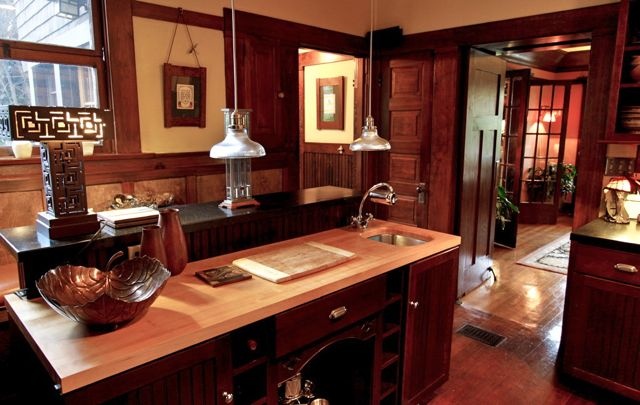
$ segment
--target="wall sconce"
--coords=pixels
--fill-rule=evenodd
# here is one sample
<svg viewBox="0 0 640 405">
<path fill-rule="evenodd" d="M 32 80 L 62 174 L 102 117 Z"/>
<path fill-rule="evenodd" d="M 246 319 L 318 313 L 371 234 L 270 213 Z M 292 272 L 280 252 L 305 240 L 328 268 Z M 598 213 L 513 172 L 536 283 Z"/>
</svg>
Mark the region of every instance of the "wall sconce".
<svg viewBox="0 0 640 405">
<path fill-rule="evenodd" d="M 96 232 L 99 228 L 97 214 L 90 212 L 87 206 L 82 141 L 102 141 L 113 129 L 111 111 L 89 108 L 44 107 L 8 105 L 0 107 L 0 138 L 11 140 L 25 140 L 40 143 L 40 154 L 42 169 L 46 211 L 38 213 L 36 220 L 37 231 L 52 239 L 57 239 Z"/>
<path fill-rule="evenodd" d="M 627 194 L 631 192 L 631 183 L 626 177 L 612 177 L 605 187 L 604 192 L 605 212 L 604 221 L 622 224 L 626 224 L 630 223 L 629 216 L 624 205 Z"/>
</svg>

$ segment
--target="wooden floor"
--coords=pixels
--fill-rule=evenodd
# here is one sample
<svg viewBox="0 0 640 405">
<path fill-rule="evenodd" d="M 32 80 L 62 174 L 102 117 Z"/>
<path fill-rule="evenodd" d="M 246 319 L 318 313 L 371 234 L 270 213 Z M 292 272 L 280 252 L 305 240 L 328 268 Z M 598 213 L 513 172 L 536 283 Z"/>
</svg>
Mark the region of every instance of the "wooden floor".
<svg viewBox="0 0 640 405">
<path fill-rule="evenodd" d="M 483 285 L 462 298 L 455 310 L 454 331 L 467 323 L 506 337 L 505 341 L 496 348 L 454 332 L 452 350 L 450 379 L 437 392 L 430 404 L 619 404 L 628 402 L 604 392 L 559 377 L 556 371 L 556 359 L 560 341 L 566 279 L 565 275 L 518 265 L 516 261 L 538 248 L 569 232 L 571 227 L 569 218 L 564 218 L 556 225 L 519 225 L 518 247 L 514 249 L 496 247 L 493 267 L 497 277 L 495 283 L 492 277 Z"/>
</svg>

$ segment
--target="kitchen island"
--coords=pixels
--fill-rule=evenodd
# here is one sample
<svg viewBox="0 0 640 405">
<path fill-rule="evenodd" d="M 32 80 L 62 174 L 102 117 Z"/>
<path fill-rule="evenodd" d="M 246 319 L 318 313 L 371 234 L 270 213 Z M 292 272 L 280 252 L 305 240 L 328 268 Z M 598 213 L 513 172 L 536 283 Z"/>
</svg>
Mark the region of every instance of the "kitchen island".
<svg viewBox="0 0 640 405">
<path fill-rule="evenodd" d="M 228 335 L 256 323 L 275 318 L 274 336 L 264 340 L 276 340 L 277 351 L 272 348 L 265 349 L 266 368 L 285 354 L 278 345 L 279 315 L 330 297 L 350 301 L 349 288 L 357 295 L 361 289 L 365 297 L 371 291 L 379 291 L 375 280 L 381 279 L 383 295 L 380 306 L 372 305 L 364 318 L 374 317 L 373 322 L 385 323 L 384 312 L 391 303 L 402 303 L 400 314 L 395 322 L 401 337 L 400 328 L 410 336 L 417 323 L 430 319 L 412 319 L 410 311 L 422 312 L 433 320 L 441 320 L 433 336 L 444 337 L 442 360 L 448 365 L 457 265 L 460 237 L 383 221 L 374 220 L 364 232 L 351 227 L 334 229 L 280 242 L 189 263 L 183 273 L 170 279 L 161 294 L 143 318 L 110 332 L 99 332 L 60 316 L 40 299 L 27 300 L 14 295 L 6 296 L 7 307 L 11 321 L 46 370 L 61 399 L 71 403 L 89 399 L 99 401 L 109 399 L 119 392 L 104 388 L 110 380 L 158 362 L 210 342 L 222 342 L 209 352 L 221 355 L 217 362 L 218 394 L 230 401 L 232 389 L 229 363 L 237 359 L 228 359 Z M 287 282 L 276 284 L 255 276 L 249 280 L 214 288 L 194 277 L 196 271 L 231 263 L 236 259 L 310 241 L 326 244 L 355 253 L 355 257 L 339 265 Z M 398 246 L 371 240 L 366 237 L 386 232 L 413 236 L 428 242 L 415 246 Z M 432 263 L 439 271 L 429 291 L 428 302 L 419 303 L 411 294 L 425 293 L 424 276 L 420 285 L 411 281 L 432 269 L 426 264 Z M 277 392 L 270 386 L 265 389 L 263 403 L 277 402 Z M 415 350 L 421 343 L 405 341 L 396 351 L 402 359 L 402 349 Z M 302 342 L 291 348 L 297 350 L 321 338 L 312 334 L 307 342 Z M 330 332 L 340 333 L 343 327 L 331 321 L 327 327 Z M 384 384 L 375 381 L 373 398 L 378 398 Z M 346 327 L 361 320 L 347 318 L 338 320 Z M 442 297 L 442 303 L 434 301 L 437 296 Z M 274 372 L 267 373 L 272 381 Z"/>
<path fill-rule="evenodd" d="M 560 362 L 562 369 L 567 375 L 598 386 L 640 402 L 640 358 L 637 353 L 640 342 L 640 273 L 640 228 L 634 219 L 628 224 L 609 223 L 599 218 L 571 232 L 571 244 L 560 354 Z"/>
</svg>

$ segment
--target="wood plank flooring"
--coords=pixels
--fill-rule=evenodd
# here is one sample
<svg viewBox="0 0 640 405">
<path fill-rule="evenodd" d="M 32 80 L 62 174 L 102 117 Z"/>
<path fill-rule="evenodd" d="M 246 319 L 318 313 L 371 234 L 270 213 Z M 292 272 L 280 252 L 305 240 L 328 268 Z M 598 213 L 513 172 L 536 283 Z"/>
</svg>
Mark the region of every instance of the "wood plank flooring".
<svg viewBox="0 0 640 405">
<path fill-rule="evenodd" d="M 495 247 L 493 268 L 497 277 L 497 282 L 491 276 L 484 284 L 461 299 L 455 310 L 450 379 L 436 393 L 430 404 L 576 404 L 621 404 L 630 402 L 602 391 L 576 383 L 558 375 L 556 371 L 556 360 L 560 341 L 566 276 L 560 274 L 515 264 L 517 260 L 543 245 L 571 231 L 570 218 L 562 218 L 557 225 L 520 225 L 517 249 Z M 496 348 L 454 332 L 467 323 L 507 337 L 505 341 Z"/>
</svg>

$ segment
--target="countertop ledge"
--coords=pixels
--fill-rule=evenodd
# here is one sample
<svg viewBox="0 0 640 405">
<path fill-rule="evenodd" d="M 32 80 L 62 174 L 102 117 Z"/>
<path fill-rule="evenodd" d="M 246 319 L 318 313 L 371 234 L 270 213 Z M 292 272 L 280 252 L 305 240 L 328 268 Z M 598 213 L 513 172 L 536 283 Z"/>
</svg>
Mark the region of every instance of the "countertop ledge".
<svg viewBox="0 0 640 405">
<path fill-rule="evenodd" d="M 287 310 L 403 266 L 459 246 L 461 237 L 379 220 L 374 220 L 364 233 L 352 228 L 340 228 L 203 260 L 189 263 L 183 273 L 170 279 L 162 293 L 143 318 L 110 332 L 98 333 L 81 324 L 66 319 L 54 312 L 42 299 L 24 300 L 14 295 L 6 296 L 7 311 L 64 394 L 106 378 L 224 334 L 251 323 Z M 235 259 L 308 241 L 314 241 L 354 252 L 356 257 L 342 264 L 280 284 L 276 284 L 256 277 L 249 280 L 214 288 L 194 277 L 195 271 L 231 263 Z M 426 244 L 408 247 L 400 247 L 369 240 L 366 236 L 390 230 L 403 234 L 431 239 Z"/>
</svg>

